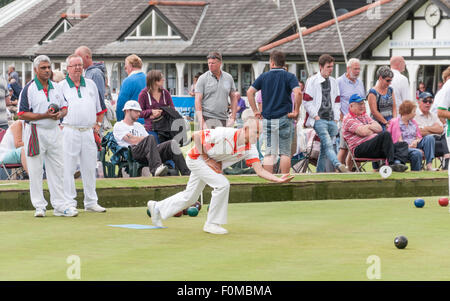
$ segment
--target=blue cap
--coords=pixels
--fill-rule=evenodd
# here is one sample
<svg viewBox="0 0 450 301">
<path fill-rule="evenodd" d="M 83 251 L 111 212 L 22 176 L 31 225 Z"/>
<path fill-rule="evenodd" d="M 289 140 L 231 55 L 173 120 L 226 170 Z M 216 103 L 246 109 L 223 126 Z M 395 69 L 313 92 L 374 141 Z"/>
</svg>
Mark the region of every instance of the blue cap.
<svg viewBox="0 0 450 301">
<path fill-rule="evenodd" d="M 349 99 L 349 104 L 354 103 L 359 103 L 367 99 L 361 97 L 357 94 L 353 94 Z"/>
<path fill-rule="evenodd" d="M 427 97 L 433 98 L 433 95 L 431 93 L 427 92 L 422 92 L 421 94 L 420 92 L 419 99 L 424 99 L 429 98 Z"/>
</svg>

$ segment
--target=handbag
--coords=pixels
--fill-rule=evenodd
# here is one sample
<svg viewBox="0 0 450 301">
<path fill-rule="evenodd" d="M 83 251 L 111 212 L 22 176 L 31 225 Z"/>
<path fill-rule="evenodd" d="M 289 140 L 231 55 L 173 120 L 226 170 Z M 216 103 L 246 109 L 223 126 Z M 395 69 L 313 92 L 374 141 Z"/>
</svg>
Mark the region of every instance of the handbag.
<svg viewBox="0 0 450 301">
<path fill-rule="evenodd" d="M 402 164 L 406 164 L 404 163 L 408 162 L 408 152 L 409 147 L 407 142 L 401 141 L 403 142 L 400 142 L 394 143 L 394 158 L 400 161 L 401 161 Z"/>
</svg>

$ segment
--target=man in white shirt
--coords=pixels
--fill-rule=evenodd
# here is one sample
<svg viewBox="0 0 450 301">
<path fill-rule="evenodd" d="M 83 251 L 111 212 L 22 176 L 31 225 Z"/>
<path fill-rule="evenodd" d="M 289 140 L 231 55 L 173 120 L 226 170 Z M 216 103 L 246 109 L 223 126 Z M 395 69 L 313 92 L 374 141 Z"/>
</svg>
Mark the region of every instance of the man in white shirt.
<svg viewBox="0 0 450 301">
<path fill-rule="evenodd" d="M 436 94 L 435 99 L 435 103 L 437 110 L 437 114 L 440 119 L 446 121 L 446 130 L 447 144 L 450 145 L 450 126 L 449 128 L 450 120 L 450 67 L 443 71 L 442 76 L 444 84 L 441 90 Z"/>
<path fill-rule="evenodd" d="M 181 150 L 177 142 L 172 140 L 157 144 L 154 136 L 148 134 L 143 125 L 137 122 L 142 110 L 138 102 L 130 99 L 123 107 L 124 114 L 124 119 L 114 125 L 113 132 L 115 138 L 119 146 L 126 147 L 130 147 L 132 158 L 144 164 L 148 164 L 151 173 L 155 176 L 163 176 L 167 174 L 169 168 L 162 163 L 171 160 L 174 162 L 176 169 L 183 175 L 189 175 L 190 171 L 187 166 Z"/>
<path fill-rule="evenodd" d="M 288 174 L 278 177 L 264 169 L 259 159 L 258 152 L 255 145 L 262 129 L 261 123 L 258 119 L 250 118 L 244 123 L 244 127 L 240 129 L 222 127 L 202 130 L 194 133 L 194 146 L 189 152 L 187 158 L 187 164 L 191 171 L 190 178 L 185 190 L 159 202 L 150 200 L 147 205 L 154 225 L 162 228 L 162 219 L 166 219 L 194 204 L 207 185 L 213 188 L 207 219 L 203 231 L 214 234 L 225 234 L 229 232 L 220 225 L 227 224 L 227 211 L 230 185 L 222 170 L 241 160 L 245 160 L 246 164 L 254 169 L 257 175 L 272 182 L 283 183 L 291 181 L 293 177 Z"/>
<path fill-rule="evenodd" d="M 411 97 L 410 88 L 408 78 L 400 73 L 405 71 L 406 66 L 404 58 L 401 56 L 393 56 L 390 60 L 390 67 L 394 74 L 391 84 L 392 89 L 393 88 L 394 92 L 397 111 L 398 113 L 400 105 L 403 101 L 407 100 L 414 101 Z"/>
<path fill-rule="evenodd" d="M 340 93 L 338 83 L 331 75 L 333 71 L 335 59 L 328 54 L 324 54 L 319 57 L 319 66 L 320 72 L 308 78 L 305 88 L 305 92 L 303 96 L 304 105 L 307 115 L 306 127 L 313 127 L 315 131 L 320 139 L 320 152 L 316 172 L 326 172 L 326 158 L 330 160 L 334 168 L 340 172 L 348 172 L 346 166 L 339 161 L 333 146 L 333 140 L 338 133 L 338 128 L 337 124 L 340 118 Z"/>
<path fill-rule="evenodd" d="M 74 174 L 77 169 L 77 163 L 80 162 L 80 170 L 82 178 L 84 195 L 84 207 L 86 211 L 97 212 L 106 212 L 106 209 L 98 205 L 98 198 L 96 192 L 96 171 L 97 147 L 94 138 L 94 131 L 98 133 L 101 124 L 97 122 L 97 117 L 104 114 L 107 110 L 102 110 L 98 90 L 94 81 L 82 76 L 83 68 L 83 61 L 81 57 L 76 55 L 71 55 L 66 59 L 68 74 L 64 80 L 60 82 L 58 87 L 68 104 L 68 112 L 63 121 L 64 180 L 64 188 L 67 198 L 72 201 L 72 206 L 76 208 L 77 204 L 76 197 L 77 195 L 75 185 Z"/>
<path fill-rule="evenodd" d="M 59 126 L 60 121 L 67 113 L 67 103 L 60 91 L 50 79 L 51 69 L 51 61 L 47 56 L 41 55 L 33 60 L 33 65 L 35 73 L 35 78 L 26 85 L 19 96 L 19 110 L 18 114 L 19 118 L 27 122 L 25 129 L 24 138 L 28 170 L 30 182 L 30 195 L 31 201 L 35 209 L 35 217 L 44 217 L 46 214 L 46 208 L 48 204 L 44 197 L 43 190 L 43 173 L 44 161 L 50 196 L 50 200 L 53 207 L 55 216 L 77 216 L 78 212 L 71 204 L 70 200 L 64 195 L 63 180 L 63 161 L 62 132 Z M 50 109 L 48 105 L 55 105 L 59 107 L 59 111 L 55 112 Z"/>
</svg>

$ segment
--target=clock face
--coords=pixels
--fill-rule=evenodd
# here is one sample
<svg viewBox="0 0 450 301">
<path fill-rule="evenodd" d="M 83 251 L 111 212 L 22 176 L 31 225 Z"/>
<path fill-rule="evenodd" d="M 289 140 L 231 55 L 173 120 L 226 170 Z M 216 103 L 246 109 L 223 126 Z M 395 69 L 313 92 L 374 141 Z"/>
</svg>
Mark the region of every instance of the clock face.
<svg viewBox="0 0 450 301">
<path fill-rule="evenodd" d="M 425 11 L 425 19 L 428 25 L 432 26 L 433 27 L 439 24 L 441 17 L 441 12 L 439 8 L 435 5 L 433 4 L 429 4 L 431 5 L 428 5 Z"/>
</svg>

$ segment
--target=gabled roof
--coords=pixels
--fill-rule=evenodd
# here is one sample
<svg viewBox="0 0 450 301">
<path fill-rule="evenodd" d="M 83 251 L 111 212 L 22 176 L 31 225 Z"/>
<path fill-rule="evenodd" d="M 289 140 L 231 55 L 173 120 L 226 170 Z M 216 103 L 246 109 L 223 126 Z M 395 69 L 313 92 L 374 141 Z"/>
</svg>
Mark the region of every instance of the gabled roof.
<svg viewBox="0 0 450 301">
<path fill-rule="evenodd" d="M 150 1 L 148 7 L 124 33 L 119 37 L 118 41 L 123 41 L 130 33 L 134 31 L 139 24 L 146 18 L 148 17 L 152 10 L 155 10 L 160 17 L 185 40 L 191 39 L 198 25 L 203 12 L 208 2 L 178 1 L 180 2 L 168 1 Z"/>
<path fill-rule="evenodd" d="M 68 15 L 70 14 L 63 13 L 65 14 L 62 14 L 60 19 L 50 30 L 47 34 L 43 36 L 41 40 L 37 43 L 40 44 L 40 45 L 49 38 L 64 21 L 67 21 L 72 27 L 76 25 L 89 16 L 90 15 L 84 14 L 76 14 L 78 15 L 72 14 Z"/>
<path fill-rule="evenodd" d="M 176 56 L 203 56 L 210 50 L 217 50 L 228 56 L 249 56 L 256 52 L 257 48 L 273 39 L 288 27 L 294 25 L 294 17 L 290 1 L 282 1 L 279 10 L 273 0 L 226 0 L 210 0 L 200 13 L 200 9 L 175 6 L 165 6 L 157 4 L 155 7 L 179 30 L 189 39 L 185 40 L 142 40 L 138 41 L 120 40 L 126 30 L 131 28 L 136 22 L 149 8 L 149 3 L 141 0 L 116 1 L 112 0 L 106 1 L 96 0 L 105 4 L 93 13 L 85 20 L 48 45 L 44 45 L 38 49 L 36 53 L 43 53 L 53 56 L 65 56 L 81 45 L 86 45 L 92 49 L 94 56 L 111 57 L 121 57 L 134 53 L 144 57 L 161 56 L 171 57 Z M 317 2 L 304 0 L 295 0 L 299 17 L 305 16 L 327 0 L 322 0 Z"/>
<path fill-rule="evenodd" d="M 23 57 L 34 56 L 41 46 L 38 44 L 55 26 L 61 20 L 61 15 L 69 11 L 72 5 L 66 1 L 54 0 L 47 0 L 39 2 L 8 23 L 0 27 L 0 40 L 5 41 L 9 41 L 9 46 L 0 48 L 0 57 Z M 89 14 L 98 9 L 105 1 L 91 0 L 78 1 L 81 12 Z M 59 36 L 55 41 L 61 40 L 68 32 Z"/>
<path fill-rule="evenodd" d="M 183 35 L 188 39 L 191 39 L 199 22 L 206 5 L 206 1 L 204 5 L 192 6 L 184 6 L 162 5 L 156 5 L 157 8 L 166 19 Z"/>
</svg>

